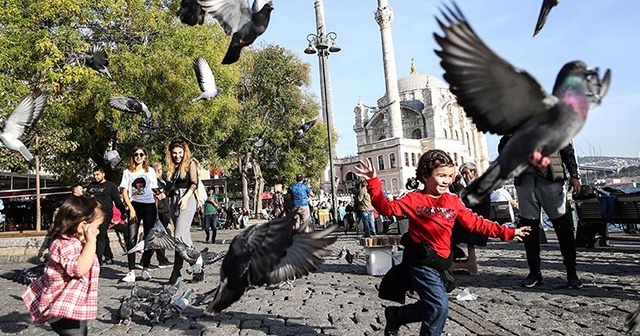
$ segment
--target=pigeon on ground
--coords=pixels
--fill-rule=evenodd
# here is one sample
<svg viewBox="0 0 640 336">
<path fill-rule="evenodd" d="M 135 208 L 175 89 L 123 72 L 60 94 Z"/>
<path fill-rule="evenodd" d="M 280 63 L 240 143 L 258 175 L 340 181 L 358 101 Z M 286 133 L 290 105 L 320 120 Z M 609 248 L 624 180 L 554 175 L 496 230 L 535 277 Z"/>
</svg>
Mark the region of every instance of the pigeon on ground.
<svg viewBox="0 0 640 336">
<path fill-rule="evenodd" d="M 640 328 L 640 307 L 638 307 L 638 309 L 634 312 L 630 313 L 625 319 L 625 325 L 624 323 L 625 332 L 629 334 L 634 335 L 636 331 Z"/>
<path fill-rule="evenodd" d="M 295 138 L 299 140 L 303 138 L 305 133 L 309 131 L 315 124 L 318 118 L 314 118 L 314 119 L 308 122 L 306 122 L 303 118 L 300 128 L 294 132 L 294 134 Z"/>
<path fill-rule="evenodd" d="M 109 79 L 113 79 L 108 69 L 109 62 L 107 54 L 101 46 L 95 45 L 87 51 L 82 58 L 84 64 L 89 67 L 97 71 L 102 74 L 106 75 Z"/>
<path fill-rule="evenodd" d="M 44 274 L 44 271 L 48 254 L 46 254 L 44 263 L 29 268 L 16 270 L 0 271 L 0 277 L 19 283 L 24 285 L 28 285 Z"/>
<path fill-rule="evenodd" d="M 354 260 L 355 257 L 347 248 L 345 256 L 345 260 L 350 264 L 352 264 Z"/>
<path fill-rule="evenodd" d="M 33 127 L 41 115 L 46 103 L 46 96 L 39 89 L 37 91 L 24 97 L 11 114 L 6 117 L 2 131 L 0 133 L 0 147 L 4 146 L 11 150 L 19 151 L 27 161 L 32 162 L 34 158 L 22 141 L 27 133 L 27 130 Z"/>
<path fill-rule="evenodd" d="M 164 317 L 165 319 L 176 318 L 180 317 L 182 313 L 189 305 L 189 296 L 193 293 L 193 289 L 189 289 L 184 291 L 182 295 L 171 304 L 167 309 Z"/>
<path fill-rule="evenodd" d="M 565 64 L 558 75 L 551 95 L 547 94 L 536 80 L 525 71 L 514 67 L 487 47 L 470 26 L 456 4 L 454 9 L 447 8 L 447 13 L 441 12 L 448 27 L 437 18 L 445 36 L 433 35 L 443 50 L 435 52 L 442 59 L 441 64 L 445 71 L 444 77 L 461 105 L 480 131 L 502 135 L 513 134 L 503 151 L 486 172 L 463 190 L 461 196 L 468 206 L 476 205 L 487 195 L 506 180 L 518 175 L 531 164 L 543 167 L 549 164 L 548 156 L 567 146 L 585 123 L 590 104 L 599 104 L 608 89 L 611 75 L 608 69 L 601 80 L 598 71 L 591 69 L 582 61 L 575 61 Z"/>
<path fill-rule="evenodd" d="M 121 303 L 118 309 L 118 316 L 119 320 L 118 325 L 129 325 L 132 317 L 136 310 L 139 310 L 141 306 L 141 302 L 140 298 L 133 296 L 121 299 Z"/>
<path fill-rule="evenodd" d="M 300 232 L 294 228 L 295 218 L 292 214 L 284 218 L 278 218 L 266 223 L 251 226 L 235 237 L 232 241 L 220 268 L 220 282 L 218 286 L 213 292 L 213 299 L 206 308 L 207 312 L 220 312 L 238 300 L 250 286 L 273 285 L 289 280 L 299 278 L 315 270 L 317 266 L 323 262 L 323 257 L 332 253 L 327 247 L 336 241 L 337 236 L 328 236 L 337 228 L 333 225 L 322 231 L 308 233 Z"/>
<path fill-rule="evenodd" d="M 215 78 L 210 67 L 207 62 L 203 57 L 199 57 L 193 60 L 193 66 L 198 82 L 200 88 L 202 92 L 198 97 L 190 101 L 191 105 L 200 100 L 208 100 L 214 98 L 224 91 L 216 86 Z"/>
<path fill-rule="evenodd" d="M 151 119 L 151 113 L 149 109 L 145 103 L 133 96 L 128 96 L 126 97 L 112 97 L 108 98 L 108 105 L 115 109 L 125 112 L 134 113 L 144 113 L 144 118 Z"/>
<path fill-rule="evenodd" d="M 546 21 L 551 9 L 555 6 L 559 4 L 560 0 L 543 0 L 543 1 L 538 18 L 533 35 L 535 37 L 543 27 L 546 22 Z"/>
<path fill-rule="evenodd" d="M 234 63 L 239 59 L 242 48 L 253 43 L 257 37 L 265 32 L 269 23 L 271 12 L 274 8 L 271 0 L 254 0 L 253 5 L 249 8 L 249 0 L 198 0 L 204 11 L 210 14 L 217 20 L 224 30 L 226 34 L 232 36 L 231 42 L 224 58 L 221 64 L 230 64 Z"/>
<path fill-rule="evenodd" d="M 176 14 L 180 19 L 182 23 L 194 26 L 198 24 L 201 25 L 203 24 L 205 17 L 205 13 L 201 6 L 199 5 L 197 0 L 182 0 L 179 8 Z"/>
</svg>

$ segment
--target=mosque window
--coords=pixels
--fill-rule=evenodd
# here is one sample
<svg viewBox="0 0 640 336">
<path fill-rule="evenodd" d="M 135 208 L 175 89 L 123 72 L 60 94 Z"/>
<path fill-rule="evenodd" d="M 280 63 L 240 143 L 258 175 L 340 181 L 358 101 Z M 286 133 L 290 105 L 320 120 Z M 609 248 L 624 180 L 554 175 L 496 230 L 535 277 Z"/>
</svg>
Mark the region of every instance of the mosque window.
<svg viewBox="0 0 640 336">
<path fill-rule="evenodd" d="M 420 129 L 416 129 L 412 131 L 412 139 L 422 139 L 422 133 Z"/>
<path fill-rule="evenodd" d="M 355 173 L 350 171 L 345 174 L 345 176 L 344 180 L 347 181 L 352 181 L 356 180 L 356 176 Z"/>
<path fill-rule="evenodd" d="M 409 162 L 409 154 L 405 152 L 404 155 L 405 162 L 405 166 L 409 166 L 410 165 Z"/>
<path fill-rule="evenodd" d="M 382 179 L 380 181 L 382 186 L 382 190 L 385 191 L 386 189 L 386 180 Z"/>
<path fill-rule="evenodd" d="M 379 137 L 378 140 L 379 141 L 384 140 L 386 138 L 385 135 L 383 135 Z"/>
<path fill-rule="evenodd" d="M 368 157 L 367 160 L 368 160 L 370 165 L 373 166 L 373 162 L 371 157 Z"/>
<path fill-rule="evenodd" d="M 447 139 L 448 137 L 447 130 L 446 129 L 442 130 L 444 131 L 444 138 Z"/>
<path fill-rule="evenodd" d="M 396 158 L 395 153 L 391 153 L 389 154 L 390 168 L 396 168 Z"/>
<path fill-rule="evenodd" d="M 470 154 L 471 152 L 471 143 L 469 133 L 466 133 L 467 147 L 467 148 L 469 152 Z"/>
<path fill-rule="evenodd" d="M 416 166 L 416 155 L 415 153 L 411 153 L 411 160 L 412 166 Z"/>
<path fill-rule="evenodd" d="M 383 170 L 385 169 L 384 160 L 384 156 L 382 155 L 380 155 L 377 157 L 378 161 L 378 170 Z"/>
<path fill-rule="evenodd" d="M 456 130 L 454 134 L 455 134 L 455 140 L 460 140 L 459 137 L 458 131 Z"/>
<path fill-rule="evenodd" d="M 455 164 L 459 164 L 458 159 L 458 155 L 457 153 L 453 153 L 454 158 L 454 162 Z"/>
<path fill-rule="evenodd" d="M 391 185 L 392 190 L 395 191 L 399 189 L 398 179 L 396 178 L 392 178 Z"/>
</svg>

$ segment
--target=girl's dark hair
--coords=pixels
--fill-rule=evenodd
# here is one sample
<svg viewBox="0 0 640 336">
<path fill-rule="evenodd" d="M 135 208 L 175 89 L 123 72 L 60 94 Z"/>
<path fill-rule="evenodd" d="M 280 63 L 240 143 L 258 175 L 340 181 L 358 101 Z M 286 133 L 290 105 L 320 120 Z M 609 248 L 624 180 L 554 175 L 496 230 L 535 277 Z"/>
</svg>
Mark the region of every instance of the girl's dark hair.
<svg viewBox="0 0 640 336">
<path fill-rule="evenodd" d="M 455 165 L 453 161 L 449 155 L 445 152 L 441 150 L 436 149 L 432 149 L 424 153 L 421 157 L 418 164 L 418 168 L 416 170 L 416 177 L 420 182 L 425 183 L 424 176 L 430 176 L 433 171 L 437 168 L 441 166 L 449 166 L 453 167 Z"/>
<path fill-rule="evenodd" d="M 102 213 L 102 207 L 93 197 L 85 196 L 69 196 L 58 209 L 53 225 L 49 228 L 48 235 L 52 241 L 63 235 L 67 235 L 72 236 L 76 234 L 78 225 L 83 221 L 90 222 Z"/>
<path fill-rule="evenodd" d="M 131 154 L 129 161 L 129 165 L 128 169 L 132 172 L 134 171 L 136 165 L 133 156 L 138 150 L 142 150 L 145 155 L 143 163 L 143 168 L 145 172 L 148 172 L 149 164 L 149 158 L 147 150 L 141 145 L 137 145 L 132 149 Z"/>
</svg>

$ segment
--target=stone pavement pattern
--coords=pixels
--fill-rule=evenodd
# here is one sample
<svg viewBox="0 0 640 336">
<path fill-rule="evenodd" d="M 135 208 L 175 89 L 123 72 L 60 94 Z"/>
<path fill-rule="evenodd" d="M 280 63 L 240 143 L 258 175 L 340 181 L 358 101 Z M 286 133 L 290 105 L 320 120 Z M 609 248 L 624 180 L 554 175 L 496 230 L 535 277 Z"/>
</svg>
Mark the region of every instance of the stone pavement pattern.
<svg viewBox="0 0 640 336">
<path fill-rule="evenodd" d="M 475 276 L 456 272 L 458 288 L 449 294 L 450 308 L 444 334 L 449 335 L 621 335 L 625 316 L 638 307 L 640 283 L 638 253 L 618 252 L 599 250 L 579 250 L 578 257 L 580 275 L 586 286 L 580 290 L 569 290 L 566 285 L 560 253 L 556 244 L 543 245 L 543 285 L 530 290 L 519 286 L 527 271 L 523 244 L 492 242 L 477 250 L 480 274 Z M 182 317 L 152 326 L 142 310 L 128 326 L 118 326 L 115 318 L 121 297 L 128 296 L 132 285 L 118 282 L 125 272 L 126 260 L 119 250 L 116 264 L 103 267 L 100 281 L 98 319 L 89 323 L 89 335 L 240 335 L 244 336 L 259 335 L 383 335 L 385 306 L 395 304 L 378 298 L 376 287 L 382 278 L 366 274 L 364 249 L 358 245 L 357 235 L 340 233 L 340 239 L 333 247 L 334 253 L 318 271 L 296 281 L 292 289 L 263 287 L 250 290 L 238 301 L 221 314 L 211 316 L 202 312 L 207 304 L 187 308 Z M 22 285 L 0 278 L 4 294 L 0 296 L 0 334 L 47 335 L 52 333 L 50 326 L 34 326 L 20 297 Z M 218 231 L 218 244 L 205 244 L 203 232 L 194 227 L 192 231 L 197 249 L 206 246 L 215 251 L 227 249 L 231 238 L 240 231 Z M 205 268 L 205 281 L 195 284 L 184 282 L 181 290 L 192 287 L 199 295 L 216 287 L 219 276 L 219 263 Z M 159 288 L 169 277 L 170 269 L 153 269 L 151 281 L 137 281 L 142 288 Z M 352 265 L 336 258 L 344 245 L 358 257 Z M 479 297 L 474 301 L 456 301 L 456 295 L 466 286 Z M 416 323 L 401 328 L 400 335 L 418 335 L 420 325 Z M 30 264 L 2 264 L 2 269 L 24 268 Z"/>
</svg>

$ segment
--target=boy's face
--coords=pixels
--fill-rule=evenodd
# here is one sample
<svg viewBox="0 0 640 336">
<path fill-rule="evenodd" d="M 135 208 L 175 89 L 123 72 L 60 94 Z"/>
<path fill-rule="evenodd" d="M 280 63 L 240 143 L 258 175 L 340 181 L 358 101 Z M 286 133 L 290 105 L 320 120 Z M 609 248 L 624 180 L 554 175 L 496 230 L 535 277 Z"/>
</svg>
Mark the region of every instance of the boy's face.
<svg viewBox="0 0 640 336">
<path fill-rule="evenodd" d="M 424 179 L 425 181 L 425 189 L 427 193 L 435 196 L 437 195 L 441 195 L 447 192 L 455 176 L 455 168 L 452 166 L 441 166 L 433 170 L 432 174 Z"/>
</svg>

